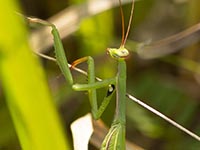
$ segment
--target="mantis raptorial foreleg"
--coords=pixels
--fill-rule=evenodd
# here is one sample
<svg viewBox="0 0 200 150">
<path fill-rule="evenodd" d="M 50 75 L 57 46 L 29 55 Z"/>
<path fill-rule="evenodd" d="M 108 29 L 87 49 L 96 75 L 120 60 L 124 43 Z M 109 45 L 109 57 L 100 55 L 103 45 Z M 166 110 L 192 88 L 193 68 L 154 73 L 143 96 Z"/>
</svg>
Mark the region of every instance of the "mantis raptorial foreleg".
<svg viewBox="0 0 200 150">
<path fill-rule="evenodd" d="M 80 59 L 75 62 L 79 63 L 83 61 L 87 61 L 88 65 L 88 84 L 76 84 L 72 86 L 74 90 L 83 91 L 88 91 L 89 93 L 89 97 L 92 108 L 92 113 L 94 118 L 98 119 L 101 115 L 107 106 L 113 93 L 114 89 L 114 83 L 116 86 L 117 93 L 117 97 L 116 112 L 115 117 L 111 127 L 102 144 L 101 150 L 124 150 L 125 148 L 125 121 L 126 123 L 125 115 L 126 85 L 126 65 L 125 61 L 121 58 L 119 58 L 118 63 L 118 73 L 116 77 L 114 78 L 107 79 L 103 80 L 100 82 L 95 82 L 94 65 L 94 63 L 92 57 L 88 56 Z M 97 102 L 96 95 L 96 89 L 107 86 L 109 85 L 109 88 L 107 94 L 98 110 L 95 103 Z M 112 53 L 115 58 L 118 54 L 119 53 L 112 51 L 114 49 L 110 49 L 111 53 Z M 126 52 L 125 51 L 127 50 L 123 48 L 119 50 Z"/>
<path fill-rule="evenodd" d="M 85 61 L 87 61 L 88 67 L 88 84 L 74 84 L 73 86 L 73 78 L 69 67 L 68 64 L 67 57 L 66 59 L 64 50 L 59 33 L 55 26 L 55 25 L 40 19 L 28 17 L 29 22 L 43 25 L 48 26 L 52 28 L 52 33 L 54 40 L 54 45 L 56 57 L 56 60 L 60 69 L 65 77 L 66 81 L 67 80 L 74 90 L 79 91 L 88 91 L 89 100 L 91 105 L 91 111 L 94 118 L 95 119 L 99 119 L 109 103 L 115 90 L 116 79 L 114 78 L 104 80 L 96 82 L 94 62 L 93 58 L 89 56 L 81 58 L 73 62 L 71 67 L 74 67 L 79 64 Z M 100 88 L 104 88 L 102 87 L 108 87 L 107 93 L 101 104 L 99 108 L 98 109 L 97 100 L 96 89 Z"/>
<path fill-rule="evenodd" d="M 84 62 L 82 61 L 87 61 L 88 67 L 88 83 L 86 84 L 75 84 L 71 87 L 75 90 L 78 91 L 88 91 L 89 100 L 91 105 L 91 111 L 94 118 L 95 119 L 99 119 L 102 114 L 109 103 L 112 96 L 115 90 L 116 79 L 114 78 L 112 78 L 96 82 L 95 78 L 95 72 L 94 61 L 92 57 L 88 56 L 89 57 L 84 57 L 75 61 L 76 62 L 72 63 L 72 67 L 73 67 L 78 64 Z M 108 87 L 107 93 L 102 102 L 99 108 L 97 106 L 97 100 L 96 89 L 101 88 L 103 87 Z"/>
</svg>

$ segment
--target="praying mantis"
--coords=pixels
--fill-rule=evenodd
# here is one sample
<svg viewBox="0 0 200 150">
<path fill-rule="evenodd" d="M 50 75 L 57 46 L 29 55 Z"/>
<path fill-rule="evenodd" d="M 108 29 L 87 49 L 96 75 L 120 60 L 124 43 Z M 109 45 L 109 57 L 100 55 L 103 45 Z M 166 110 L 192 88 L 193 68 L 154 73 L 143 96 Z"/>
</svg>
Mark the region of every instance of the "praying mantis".
<svg viewBox="0 0 200 150">
<path fill-rule="evenodd" d="M 119 48 L 108 48 L 107 53 L 114 59 L 118 62 L 118 72 L 116 76 L 112 78 L 100 81 L 96 81 L 95 76 L 94 59 L 90 56 L 84 57 L 77 60 L 72 63 L 72 68 L 81 63 L 86 61 L 88 65 L 88 84 L 74 84 L 73 78 L 68 65 L 67 59 L 65 55 L 64 49 L 58 32 L 54 25 L 43 20 L 38 19 L 34 18 L 28 18 L 30 22 L 34 23 L 38 23 L 46 26 L 50 26 L 52 29 L 52 34 L 54 38 L 54 45 L 56 57 L 57 62 L 59 67 L 67 80 L 74 90 L 79 91 L 88 91 L 89 100 L 90 102 L 92 115 L 94 119 L 99 119 L 109 103 L 113 94 L 114 94 L 116 90 L 116 107 L 115 116 L 112 124 L 110 129 L 103 142 L 100 150 L 125 150 L 125 125 L 126 121 L 125 117 L 126 111 L 125 113 L 126 97 L 126 65 L 125 58 L 129 55 L 129 51 L 125 48 L 125 44 L 129 33 L 133 14 L 134 4 L 134 0 L 132 0 L 132 4 L 131 13 L 127 30 L 126 36 L 124 30 L 124 20 L 123 11 L 121 5 L 121 0 L 119 0 L 120 5 L 120 9 L 122 20 L 122 40 L 121 44 Z M 97 99 L 96 90 L 103 87 L 108 87 L 107 93 L 100 106 L 97 106 Z"/>
<path fill-rule="evenodd" d="M 72 63 L 71 68 L 73 68 L 77 65 L 83 62 L 87 62 L 88 66 L 88 84 L 74 84 L 73 78 L 69 66 L 68 68 L 68 63 L 60 37 L 55 25 L 45 21 L 39 19 L 33 18 L 28 18 L 30 22 L 48 26 L 52 28 L 52 33 L 54 40 L 54 45 L 56 57 L 56 60 L 60 69 L 65 77 L 65 78 L 75 91 L 87 91 L 91 107 L 92 115 L 94 119 L 99 119 L 106 108 L 115 92 L 116 92 L 116 107 L 115 116 L 112 124 L 110 129 L 103 142 L 101 148 L 103 150 L 125 150 L 125 133 L 126 119 L 125 115 L 126 95 L 127 97 L 126 90 L 126 65 L 125 58 L 129 55 L 129 51 L 125 47 L 126 42 L 129 33 L 132 20 L 133 13 L 134 7 L 134 0 L 132 0 L 132 5 L 130 17 L 128 27 L 125 35 L 124 26 L 124 20 L 123 11 L 121 5 L 121 0 L 119 0 L 120 5 L 120 9 L 122 20 L 122 39 L 121 44 L 119 48 L 107 48 L 107 52 L 118 64 L 118 72 L 116 76 L 112 78 L 101 80 L 103 81 L 96 81 L 94 61 L 92 57 L 88 56 L 81 58 L 77 60 Z M 107 93 L 104 98 L 100 106 L 97 106 L 97 101 L 96 90 L 103 87 L 108 87 Z"/>
<path fill-rule="evenodd" d="M 92 113 L 94 118 L 97 119 L 99 118 L 107 106 L 110 100 L 110 98 L 114 92 L 116 86 L 116 108 L 115 117 L 111 127 L 102 144 L 101 149 L 104 150 L 121 150 L 126 149 L 125 146 L 125 125 L 126 121 L 125 117 L 126 93 L 126 65 L 125 58 L 129 55 L 129 51 L 124 47 L 129 32 L 133 14 L 134 4 L 134 0 L 132 2 L 131 16 L 130 14 L 130 16 L 128 28 L 125 37 L 124 36 L 124 20 L 122 7 L 120 8 L 122 19 L 122 40 L 121 44 L 119 48 L 108 48 L 107 50 L 108 54 L 118 62 L 118 74 L 113 78 L 104 80 L 100 82 L 95 82 L 94 65 L 93 61 L 91 57 L 82 58 L 82 59 L 75 62 L 74 64 L 78 63 L 84 60 L 88 60 L 88 84 L 84 85 L 77 84 L 73 85 L 73 89 L 80 91 L 85 90 L 89 91 L 89 97 L 92 108 Z M 96 88 L 100 88 L 105 86 L 109 86 L 108 92 L 106 96 L 102 102 L 101 106 L 97 110 L 96 99 Z M 121 0 L 119 0 L 120 6 L 121 6 L 121 2 Z"/>
</svg>

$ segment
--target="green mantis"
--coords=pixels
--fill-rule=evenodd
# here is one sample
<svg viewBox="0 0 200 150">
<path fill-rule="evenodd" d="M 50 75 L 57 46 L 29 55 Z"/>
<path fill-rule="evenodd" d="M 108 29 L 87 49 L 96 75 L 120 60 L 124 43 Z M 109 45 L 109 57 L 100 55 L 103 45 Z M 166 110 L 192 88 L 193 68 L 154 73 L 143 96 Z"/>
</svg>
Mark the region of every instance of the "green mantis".
<svg viewBox="0 0 200 150">
<path fill-rule="evenodd" d="M 52 33 L 54 40 L 54 46 L 55 50 L 56 58 L 58 65 L 66 79 L 75 91 L 88 91 L 89 100 L 91 105 L 91 109 L 92 115 L 94 119 L 99 119 L 109 103 L 113 94 L 115 93 L 115 87 L 116 89 L 116 108 L 115 117 L 111 127 L 102 144 L 101 149 L 104 150 L 125 150 L 125 125 L 126 121 L 125 117 L 126 87 L 126 64 L 125 59 L 129 54 L 128 50 L 124 46 L 129 32 L 133 14 L 134 0 L 133 0 L 132 5 L 131 14 L 127 31 L 125 36 L 124 33 L 124 20 L 123 11 L 121 5 L 121 0 L 119 0 L 122 19 L 122 40 L 121 45 L 118 49 L 116 48 L 108 48 L 107 51 L 110 56 L 118 62 L 118 72 L 116 76 L 112 78 L 100 81 L 96 81 L 95 76 L 94 62 L 93 58 L 89 56 L 81 58 L 73 62 L 72 67 L 74 67 L 79 64 L 86 61 L 88 65 L 88 84 L 74 84 L 73 78 L 70 71 L 67 60 L 65 56 L 64 49 L 60 39 L 60 37 L 55 25 L 42 20 L 33 18 L 29 18 L 30 23 L 38 23 L 46 26 L 50 26 L 52 29 Z M 96 90 L 103 87 L 108 87 L 108 91 L 104 99 L 99 107 L 97 105 L 97 99 Z"/>
<path fill-rule="evenodd" d="M 125 126 L 126 122 L 125 113 L 126 96 L 130 97 L 126 93 L 126 65 L 125 58 L 129 55 L 129 51 L 125 48 L 125 44 L 127 39 L 131 24 L 134 6 L 134 0 L 133 0 L 129 24 L 127 29 L 126 36 L 124 30 L 124 21 L 123 12 L 121 7 L 120 8 L 122 19 L 122 40 L 121 44 L 119 48 L 107 48 L 107 52 L 112 58 L 118 62 L 118 72 L 116 76 L 112 78 L 100 81 L 96 81 L 95 76 L 94 62 L 93 58 L 89 56 L 81 58 L 77 60 L 72 63 L 72 68 L 81 63 L 86 61 L 88 65 L 88 84 L 74 84 L 73 78 L 71 74 L 70 67 L 69 69 L 68 64 L 60 38 L 59 34 L 54 24 L 52 24 L 39 19 L 29 18 L 29 21 L 52 27 L 52 34 L 54 38 L 54 43 L 56 58 L 56 60 L 62 72 L 67 80 L 74 90 L 79 91 L 88 91 L 89 100 L 91 105 L 91 111 L 94 119 L 99 119 L 109 103 L 116 90 L 116 111 L 115 115 L 114 120 L 110 129 L 102 144 L 101 150 L 121 150 L 125 149 Z M 96 90 L 103 87 L 108 87 L 107 93 L 104 99 L 98 108 L 97 101 Z M 120 6 L 121 6 L 121 0 L 119 0 Z M 171 120 L 167 122 L 172 122 Z"/>
</svg>

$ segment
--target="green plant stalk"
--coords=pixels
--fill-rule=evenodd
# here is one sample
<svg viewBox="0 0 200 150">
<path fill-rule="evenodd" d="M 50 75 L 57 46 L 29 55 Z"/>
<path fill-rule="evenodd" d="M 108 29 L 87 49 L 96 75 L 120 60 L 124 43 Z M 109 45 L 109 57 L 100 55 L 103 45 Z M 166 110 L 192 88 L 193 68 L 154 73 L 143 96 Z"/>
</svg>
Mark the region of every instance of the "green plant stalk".
<svg viewBox="0 0 200 150">
<path fill-rule="evenodd" d="M 69 149 L 69 147 L 57 112 L 49 91 L 43 71 L 41 68 L 39 63 L 31 52 L 31 50 L 28 44 L 27 35 L 25 28 L 25 26 L 19 16 L 14 13 L 16 12 L 20 12 L 15 1 L 13 0 L 7 0 L 0 3 L 0 16 L 1 20 L 0 29 L 0 74 L 1 80 L 6 97 L 7 104 L 13 120 L 21 145 L 23 150 L 65 150 Z"/>
</svg>

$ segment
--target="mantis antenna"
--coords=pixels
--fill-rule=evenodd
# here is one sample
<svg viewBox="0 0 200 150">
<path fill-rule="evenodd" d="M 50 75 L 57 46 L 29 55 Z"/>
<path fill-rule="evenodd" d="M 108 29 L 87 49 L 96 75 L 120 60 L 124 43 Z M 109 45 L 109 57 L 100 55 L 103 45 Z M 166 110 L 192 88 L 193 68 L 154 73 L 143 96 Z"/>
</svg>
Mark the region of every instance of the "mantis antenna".
<svg viewBox="0 0 200 150">
<path fill-rule="evenodd" d="M 130 27 L 132 22 L 134 7 L 134 0 L 132 0 L 132 5 L 131 12 L 128 25 L 126 33 L 126 36 L 125 33 L 124 27 L 125 29 L 124 20 L 124 15 L 122 7 L 121 0 L 119 0 L 120 6 L 121 21 L 122 27 L 122 37 L 121 46 L 124 46 L 128 37 L 130 31 Z"/>
<path fill-rule="evenodd" d="M 124 25 L 125 27 L 124 22 L 124 16 L 121 3 L 122 3 L 121 0 L 119 0 L 120 6 L 121 19 L 122 29 L 122 39 L 120 47 L 118 49 L 116 48 L 107 48 L 108 54 L 110 54 L 111 57 L 116 59 L 119 60 L 117 59 L 122 59 L 126 58 L 129 54 L 129 51 L 124 47 L 129 33 L 132 20 L 134 7 L 134 0 L 132 0 L 132 4 L 131 13 L 129 20 L 128 27 L 127 26 L 126 36 L 125 34 Z"/>
</svg>

